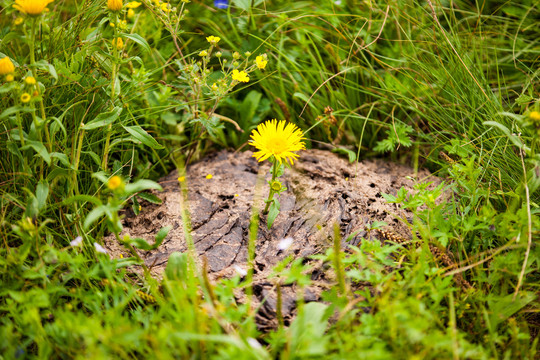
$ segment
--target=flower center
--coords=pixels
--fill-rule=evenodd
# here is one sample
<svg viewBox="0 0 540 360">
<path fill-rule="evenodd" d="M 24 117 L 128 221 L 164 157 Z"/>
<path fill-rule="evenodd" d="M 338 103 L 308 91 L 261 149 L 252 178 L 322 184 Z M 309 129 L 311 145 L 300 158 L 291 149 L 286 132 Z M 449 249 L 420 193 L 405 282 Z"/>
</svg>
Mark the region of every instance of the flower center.
<svg viewBox="0 0 540 360">
<path fill-rule="evenodd" d="M 275 154 L 279 154 L 284 152 L 287 151 L 288 145 L 284 138 L 278 137 L 274 137 L 269 139 L 268 143 L 268 147 L 271 152 Z"/>
</svg>

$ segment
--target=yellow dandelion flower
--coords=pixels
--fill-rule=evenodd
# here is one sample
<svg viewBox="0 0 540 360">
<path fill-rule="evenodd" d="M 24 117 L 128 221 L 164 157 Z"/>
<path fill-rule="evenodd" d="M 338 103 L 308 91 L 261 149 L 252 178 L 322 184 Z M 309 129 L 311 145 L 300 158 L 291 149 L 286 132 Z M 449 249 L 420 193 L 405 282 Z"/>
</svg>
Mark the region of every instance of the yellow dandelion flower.
<svg viewBox="0 0 540 360">
<path fill-rule="evenodd" d="M 17 26 L 23 23 L 23 18 L 21 17 L 17 17 L 13 22 L 14 25 Z"/>
<path fill-rule="evenodd" d="M 232 72 L 232 79 L 241 82 L 247 82 L 249 81 L 249 77 L 247 73 L 244 71 L 239 71 L 236 69 L 235 68 Z"/>
<path fill-rule="evenodd" d="M 111 190 L 115 190 L 120 189 L 124 187 L 124 183 L 121 177 L 117 175 L 114 175 L 109 179 L 107 183 L 107 187 Z"/>
<path fill-rule="evenodd" d="M 5 80 L 6 82 L 10 82 L 14 81 L 14 76 L 11 74 L 9 74 L 5 76 Z"/>
<path fill-rule="evenodd" d="M 107 6 L 109 10 L 114 11 L 118 11 L 122 10 L 123 6 L 123 4 L 122 0 L 107 0 Z"/>
<path fill-rule="evenodd" d="M 134 9 L 138 7 L 143 3 L 140 3 L 142 2 L 132 1 L 126 4 L 126 8 L 130 9 Z"/>
<path fill-rule="evenodd" d="M 184 182 L 186 178 L 184 177 L 186 176 L 181 176 L 176 179 L 180 182 Z"/>
<path fill-rule="evenodd" d="M 256 59 L 256 64 L 259 69 L 265 69 L 266 66 L 268 61 L 266 60 L 264 56 L 257 56 Z"/>
<path fill-rule="evenodd" d="M 0 60 L 0 75 L 5 75 L 13 73 L 15 69 L 14 65 L 11 61 L 9 57 L 8 58 L 7 56 L 1 59 Z"/>
<path fill-rule="evenodd" d="M 212 179 L 213 177 L 213 175 L 211 174 L 207 174 L 206 177 L 206 179 Z"/>
<path fill-rule="evenodd" d="M 21 102 L 26 103 L 28 103 L 31 99 L 31 95 L 27 93 L 23 93 L 20 98 Z"/>
<path fill-rule="evenodd" d="M 25 81 L 26 84 L 30 85 L 34 85 L 36 84 L 36 80 L 35 78 L 31 76 L 27 76 L 24 81 Z"/>
<path fill-rule="evenodd" d="M 41 14 L 45 9 L 47 5 L 54 0 L 15 0 L 13 7 L 22 12 L 26 14 L 35 16 Z"/>
<path fill-rule="evenodd" d="M 208 36 L 210 37 L 206 37 L 206 39 L 209 43 L 213 45 L 217 45 L 217 44 L 221 39 L 219 37 L 213 36 Z"/>
<path fill-rule="evenodd" d="M 295 124 L 282 120 L 274 119 L 258 125 L 257 129 L 253 130 L 251 137 L 250 144 L 260 151 L 255 152 L 253 156 L 260 162 L 265 160 L 273 156 L 280 164 L 284 160 L 291 163 L 299 157 L 294 151 L 305 150 L 304 135 L 300 129 Z"/>
<path fill-rule="evenodd" d="M 124 46 L 124 44 L 122 38 L 116 38 L 111 41 L 112 45 L 118 49 L 118 50 L 122 50 Z"/>
<path fill-rule="evenodd" d="M 134 10 L 130 8 L 131 9 L 128 9 L 127 16 L 130 20 L 131 19 L 135 16 L 135 12 Z"/>
<path fill-rule="evenodd" d="M 208 52 L 205 50 L 201 51 L 198 55 L 201 57 L 204 57 L 208 55 Z"/>
</svg>

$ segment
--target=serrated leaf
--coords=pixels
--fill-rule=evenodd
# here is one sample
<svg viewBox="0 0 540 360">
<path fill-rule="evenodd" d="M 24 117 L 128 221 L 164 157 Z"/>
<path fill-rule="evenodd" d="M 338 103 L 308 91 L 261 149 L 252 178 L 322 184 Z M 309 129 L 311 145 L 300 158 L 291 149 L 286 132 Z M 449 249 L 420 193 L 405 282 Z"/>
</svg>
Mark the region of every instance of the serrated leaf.
<svg viewBox="0 0 540 360">
<path fill-rule="evenodd" d="M 113 123 L 120 115 L 123 109 L 123 108 L 119 107 L 115 107 L 112 111 L 104 113 L 99 114 L 96 118 L 83 126 L 82 129 L 87 130 L 91 130 L 103 127 Z"/>
<path fill-rule="evenodd" d="M 141 127 L 139 126 L 126 126 L 122 125 L 123 128 L 128 132 L 136 139 L 145 145 L 154 149 L 162 149 L 165 148 L 161 145 Z"/>
</svg>

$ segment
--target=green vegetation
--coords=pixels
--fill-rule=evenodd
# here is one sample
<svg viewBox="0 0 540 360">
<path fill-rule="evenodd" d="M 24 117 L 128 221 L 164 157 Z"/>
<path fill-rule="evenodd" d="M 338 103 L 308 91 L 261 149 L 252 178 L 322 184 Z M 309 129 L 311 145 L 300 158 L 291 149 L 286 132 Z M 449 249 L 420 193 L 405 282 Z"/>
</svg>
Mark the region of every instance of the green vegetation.
<svg viewBox="0 0 540 360">
<path fill-rule="evenodd" d="M 0 95 L 0 358 L 138 358 L 303 359 L 325 358 L 414 359 L 533 359 L 538 357 L 539 304 L 540 152 L 540 8 L 537 1 L 392 0 L 296 1 L 233 0 L 227 9 L 217 9 L 211 1 L 133 2 L 114 12 L 118 0 L 55 0 L 41 13 L 42 0 L 17 0 L 19 7 L 38 15 L 26 15 L 13 7 L 13 0 L 0 0 L 0 58 L 11 58 L 0 63 Z M 346 278 L 324 293 L 324 303 L 299 304 L 299 314 L 292 324 L 266 334 L 257 331 L 253 309 L 234 300 L 233 290 L 251 285 L 237 277 L 212 284 L 195 270 L 193 252 L 171 257 L 163 282 L 125 271 L 138 258 L 110 259 L 95 246 L 107 232 L 118 234 L 121 227 L 117 211 L 131 205 L 137 214 L 140 199 L 157 201 L 143 190 L 159 188 L 155 180 L 177 167 L 182 175 L 186 165 L 219 148 L 237 149 L 245 145 L 253 128 L 270 118 L 291 120 L 305 132 L 309 147 L 330 148 L 354 161 L 377 156 L 428 168 L 446 180 L 445 186 L 430 190 L 419 180 L 417 194 L 385 195 L 388 201 L 401 204 L 416 214 L 410 226 L 416 248 L 365 241 L 348 254 L 335 246 L 319 256 Z M 301 260 L 282 264 L 275 272 L 285 282 L 310 283 Z M 459 267 L 445 268 L 433 258 L 430 246 L 451 251 Z M 119 239 L 128 247 L 151 248 L 139 239 Z M 460 273 L 473 287 L 461 288 L 454 280 Z M 370 284 L 372 290 L 353 291 L 357 283 Z M 449 201 L 436 201 L 445 193 L 450 195 Z M 166 234 L 166 228 L 157 237 L 158 244 Z"/>
</svg>

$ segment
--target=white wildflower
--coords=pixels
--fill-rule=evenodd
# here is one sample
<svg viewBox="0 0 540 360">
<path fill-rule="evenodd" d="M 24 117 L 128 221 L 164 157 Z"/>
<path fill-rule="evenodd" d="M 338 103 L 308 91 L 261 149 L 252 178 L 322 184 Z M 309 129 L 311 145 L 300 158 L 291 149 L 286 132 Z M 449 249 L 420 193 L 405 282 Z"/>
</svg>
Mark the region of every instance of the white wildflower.
<svg viewBox="0 0 540 360">
<path fill-rule="evenodd" d="M 288 249 L 292 244 L 293 242 L 293 238 L 291 237 L 287 237 L 279 241 L 278 248 L 279 250 L 284 251 Z"/>
<path fill-rule="evenodd" d="M 81 236 L 77 236 L 75 239 L 70 242 L 70 244 L 72 247 L 81 246 L 82 242 L 83 242 L 83 238 Z"/>
<path fill-rule="evenodd" d="M 94 242 L 94 246 L 96 251 L 100 253 L 106 254 L 108 253 L 106 249 L 101 246 L 101 245 L 96 242 Z"/>
<path fill-rule="evenodd" d="M 247 271 L 241 267 L 237 265 L 234 265 L 234 269 L 239 276 L 243 277 L 247 275 Z"/>
</svg>

